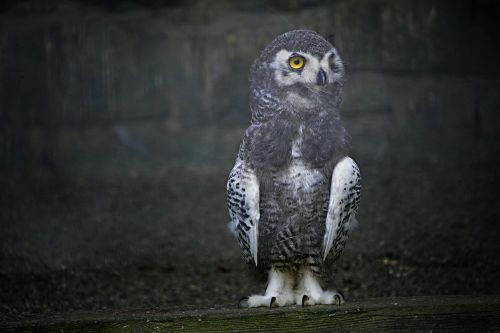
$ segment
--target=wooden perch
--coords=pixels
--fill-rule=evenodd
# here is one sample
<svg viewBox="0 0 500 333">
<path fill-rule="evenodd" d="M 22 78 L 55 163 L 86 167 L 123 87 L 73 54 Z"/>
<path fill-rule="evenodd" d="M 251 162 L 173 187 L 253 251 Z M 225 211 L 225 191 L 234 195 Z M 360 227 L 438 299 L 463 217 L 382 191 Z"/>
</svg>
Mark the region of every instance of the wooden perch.
<svg viewBox="0 0 500 333">
<path fill-rule="evenodd" d="M 217 332 L 233 331 L 238 332 L 304 332 L 308 331 L 335 332 L 349 331 L 353 332 L 426 331 L 480 332 L 500 330 L 500 295 L 495 296 L 438 296 L 370 299 L 348 302 L 344 305 L 302 307 L 245 309 L 221 309 L 178 311 L 167 311 L 155 310 L 136 312 L 74 314 L 36 320 L 13 323 L 0 323 L 0 331 L 5 332 L 46 332 L 168 332 L 172 331 Z"/>
</svg>

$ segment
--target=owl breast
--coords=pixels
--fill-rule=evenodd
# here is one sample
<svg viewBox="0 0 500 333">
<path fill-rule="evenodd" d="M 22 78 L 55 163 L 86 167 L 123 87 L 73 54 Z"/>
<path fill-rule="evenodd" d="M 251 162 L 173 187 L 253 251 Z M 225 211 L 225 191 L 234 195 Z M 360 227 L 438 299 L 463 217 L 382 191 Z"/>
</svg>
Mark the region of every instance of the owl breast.
<svg viewBox="0 0 500 333">
<path fill-rule="evenodd" d="M 279 189 L 277 196 L 280 200 L 280 205 L 286 216 L 295 216 L 301 220 L 309 220 L 306 222 L 311 222 L 311 220 L 321 219 L 323 214 L 323 207 L 328 199 L 328 182 L 321 170 L 310 167 L 302 155 L 303 127 L 301 126 L 298 131 L 298 135 L 294 140 L 292 144 L 291 159 L 289 164 L 275 174 L 275 189 Z"/>
<path fill-rule="evenodd" d="M 276 266 L 293 270 L 306 262 L 314 272 L 319 273 L 320 269 L 320 255 L 321 245 L 328 206 L 329 190 L 328 180 L 320 170 L 310 166 L 303 155 L 303 128 L 299 127 L 297 135 L 292 142 L 291 156 L 290 161 L 285 167 L 275 172 L 273 176 L 274 184 L 271 191 L 262 193 L 261 208 L 261 220 L 263 243 L 268 245 L 270 250 L 269 259 Z"/>
<path fill-rule="evenodd" d="M 307 165 L 303 157 L 301 149 L 303 138 L 303 126 L 300 126 L 298 132 L 297 138 L 292 142 L 291 161 L 287 168 L 281 171 L 277 176 L 286 189 L 289 195 L 291 195 L 296 200 L 317 191 L 319 186 L 324 182 L 324 177 L 320 170 L 311 168 Z"/>
</svg>

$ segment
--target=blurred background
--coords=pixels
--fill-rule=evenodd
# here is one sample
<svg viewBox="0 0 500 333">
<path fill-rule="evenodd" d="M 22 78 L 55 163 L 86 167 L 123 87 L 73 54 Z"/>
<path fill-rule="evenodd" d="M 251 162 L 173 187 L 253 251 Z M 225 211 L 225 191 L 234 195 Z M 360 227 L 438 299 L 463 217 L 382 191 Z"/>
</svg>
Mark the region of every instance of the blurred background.
<svg viewBox="0 0 500 333">
<path fill-rule="evenodd" d="M 500 293 L 499 157 L 500 127 L 500 1 L 488 0 L 469 1 L 323 0 L 211 1 L 92 1 L 2 1 L 0 13 L 0 320 L 10 320 L 77 310 L 236 306 L 240 297 L 264 290 L 265 285 L 248 273 L 237 246 L 226 228 L 225 182 L 250 115 L 248 105 L 248 69 L 261 50 L 277 35 L 296 28 L 314 29 L 334 42 L 345 60 L 347 73 L 342 118 L 352 138 L 351 156 L 359 163 L 363 177 L 363 196 L 358 215 L 359 225 L 326 285 L 341 289 L 348 299 L 388 296 Z"/>
</svg>

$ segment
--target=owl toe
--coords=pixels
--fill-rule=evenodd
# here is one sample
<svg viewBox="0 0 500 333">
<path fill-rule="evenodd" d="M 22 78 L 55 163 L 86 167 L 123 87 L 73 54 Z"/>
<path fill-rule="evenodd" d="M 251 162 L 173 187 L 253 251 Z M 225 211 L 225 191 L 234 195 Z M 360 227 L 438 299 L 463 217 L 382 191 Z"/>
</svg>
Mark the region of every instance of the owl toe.
<svg viewBox="0 0 500 333">
<path fill-rule="evenodd" d="M 339 291 L 325 291 L 321 296 L 319 302 L 321 304 L 333 304 L 340 305 L 346 302 L 343 294 Z"/>
<path fill-rule="evenodd" d="M 238 305 L 238 308 L 248 308 L 249 306 L 249 297 L 245 297 L 247 296 L 240 298 Z"/>
</svg>

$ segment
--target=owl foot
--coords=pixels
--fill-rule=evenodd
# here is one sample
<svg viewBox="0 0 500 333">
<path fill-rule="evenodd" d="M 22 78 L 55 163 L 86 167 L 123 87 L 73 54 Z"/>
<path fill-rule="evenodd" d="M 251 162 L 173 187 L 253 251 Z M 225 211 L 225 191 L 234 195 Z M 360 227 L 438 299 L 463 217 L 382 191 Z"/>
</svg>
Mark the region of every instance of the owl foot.
<svg viewBox="0 0 500 333">
<path fill-rule="evenodd" d="M 254 295 L 240 299 L 238 307 L 269 307 L 269 308 L 286 306 L 295 304 L 294 280 L 292 274 L 272 269 L 269 271 L 269 278 L 267 287 L 264 295 Z"/>
<path fill-rule="evenodd" d="M 318 277 L 313 274 L 307 267 L 303 267 L 301 279 L 296 289 L 296 305 L 306 306 L 318 304 L 337 304 L 339 305 L 345 303 L 343 294 L 339 291 L 327 291 L 323 290 L 319 282 Z"/>
<path fill-rule="evenodd" d="M 311 295 L 311 296 L 304 294 L 301 299 L 297 299 L 297 305 L 301 305 L 302 307 L 319 304 L 323 304 L 328 305 L 333 304 L 340 305 L 346 302 L 343 295 L 340 291 L 324 291 L 319 294 L 315 295 Z"/>
<path fill-rule="evenodd" d="M 270 309 L 274 307 L 279 307 L 291 305 L 295 304 L 293 295 L 286 295 L 282 294 L 277 296 L 263 295 L 253 295 L 248 297 L 244 297 L 240 299 L 238 306 L 239 308 L 260 307 L 269 307 Z"/>
</svg>

